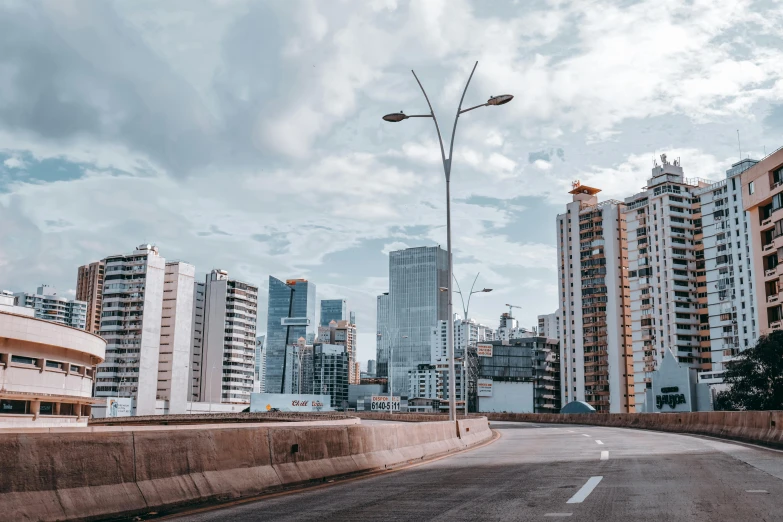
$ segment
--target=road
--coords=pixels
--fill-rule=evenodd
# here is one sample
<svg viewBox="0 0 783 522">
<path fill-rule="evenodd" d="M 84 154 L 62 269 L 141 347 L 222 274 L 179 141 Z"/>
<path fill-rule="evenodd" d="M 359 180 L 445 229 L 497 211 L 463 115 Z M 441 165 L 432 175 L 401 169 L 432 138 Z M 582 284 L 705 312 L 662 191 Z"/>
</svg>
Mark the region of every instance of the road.
<svg viewBox="0 0 783 522">
<path fill-rule="evenodd" d="M 613 428 L 513 423 L 491 423 L 502 437 L 489 445 L 410 468 L 361 479 L 202 512 L 184 514 L 181 519 L 191 521 L 369 521 L 533 521 L 562 519 L 597 522 L 616 521 L 783 521 L 783 452 L 692 436 Z"/>
</svg>

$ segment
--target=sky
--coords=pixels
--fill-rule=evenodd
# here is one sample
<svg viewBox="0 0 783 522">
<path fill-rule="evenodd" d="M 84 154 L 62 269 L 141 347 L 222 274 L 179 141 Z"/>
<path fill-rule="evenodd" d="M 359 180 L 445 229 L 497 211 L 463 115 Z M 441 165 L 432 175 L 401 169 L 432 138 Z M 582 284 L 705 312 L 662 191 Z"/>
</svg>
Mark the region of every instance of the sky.
<svg viewBox="0 0 783 522">
<path fill-rule="evenodd" d="M 525 327 L 557 308 L 555 216 L 564 210 L 572 180 L 603 189 L 600 199 L 623 199 L 642 189 L 657 154 L 680 158 L 687 176 L 719 180 L 739 155 L 759 158 L 783 145 L 783 6 L 778 2 L 710 0 L 570 1 L 369 0 L 214 1 L 0 0 L 0 289 L 30 292 L 44 282 L 74 296 L 77 266 L 148 243 L 157 244 L 163 258 L 194 263 L 199 278 L 214 268 L 226 269 L 231 277 L 259 285 L 259 334 L 265 331 L 268 275 L 315 281 L 318 299 L 345 298 L 357 315 L 359 360 L 375 358 L 375 297 L 388 289 L 388 252 L 405 247 L 445 244 L 445 182 L 433 121 L 421 117 L 390 125 L 380 118 L 388 112 L 426 113 L 427 104 L 410 70 L 414 70 L 426 89 L 447 140 L 464 85 L 476 60 L 478 65 L 464 100 L 467 107 L 483 103 L 492 95 L 514 94 L 511 104 L 474 110 L 461 116 L 455 142 L 451 182 L 454 274 L 465 291 L 479 272 L 477 287 L 494 291 L 473 296 L 471 317 L 495 328 L 508 303 Z"/>
</svg>

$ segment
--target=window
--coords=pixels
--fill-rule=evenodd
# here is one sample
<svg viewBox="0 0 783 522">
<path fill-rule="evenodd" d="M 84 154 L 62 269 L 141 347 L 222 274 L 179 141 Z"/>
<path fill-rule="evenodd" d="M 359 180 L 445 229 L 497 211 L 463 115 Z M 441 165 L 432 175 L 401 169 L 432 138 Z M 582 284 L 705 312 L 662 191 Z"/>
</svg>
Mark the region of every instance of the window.
<svg viewBox="0 0 783 522">
<path fill-rule="evenodd" d="M 751 181 L 748 186 L 749 193 L 750 195 L 754 194 L 754 182 Z"/>
<path fill-rule="evenodd" d="M 11 360 L 12 363 L 26 364 L 35 365 L 37 362 L 37 360 L 33 358 L 26 357 L 14 355 L 12 355 Z"/>
</svg>

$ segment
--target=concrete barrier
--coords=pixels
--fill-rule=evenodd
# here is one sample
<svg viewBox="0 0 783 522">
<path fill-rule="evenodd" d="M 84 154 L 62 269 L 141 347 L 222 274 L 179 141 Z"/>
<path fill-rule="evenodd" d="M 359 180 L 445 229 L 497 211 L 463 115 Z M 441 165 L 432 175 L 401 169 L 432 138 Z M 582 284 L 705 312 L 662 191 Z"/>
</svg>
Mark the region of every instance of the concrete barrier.
<svg viewBox="0 0 783 522">
<path fill-rule="evenodd" d="M 277 487 L 395 466 L 460 450 L 490 439 L 491 435 L 486 419 L 477 418 L 453 422 L 398 423 L 387 425 L 358 425 L 261 427 L 246 425 L 199 429 L 159 429 L 105 427 L 83 432 L 37 433 L 0 433 L 0 512 L 6 520 L 68 520 L 140 515 L 152 511 L 160 512 L 179 506 L 233 499 L 261 494 Z"/>
<path fill-rule="evenodd" d="M 601 426 L 646 429 L 660 431 L 706 435 L 746 442 L 762 444 L 783 449 L 783 411 L 724 412 L 717 412 L 609 414 L 514 414 L 492 413 L 482 414 L 491 421 L 503 421 L 592 425 Z"/>
</svg>

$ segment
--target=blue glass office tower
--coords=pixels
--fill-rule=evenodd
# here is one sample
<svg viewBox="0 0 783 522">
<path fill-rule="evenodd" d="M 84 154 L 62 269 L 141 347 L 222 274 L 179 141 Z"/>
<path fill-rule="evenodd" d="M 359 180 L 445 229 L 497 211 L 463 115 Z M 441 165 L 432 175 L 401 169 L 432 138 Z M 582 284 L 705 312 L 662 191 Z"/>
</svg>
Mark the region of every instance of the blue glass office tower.
<svg viewBox="0 0 783 522">
<path fill-rule="evenodd" d="M 266 344 L 265 392 L 270 393 L 286 393 L 286 384 L 290 389 L 291 383 L 286 383 L 284 377 L 286 373 L 286 346 L 296 344 L 300 337 L 307 339 L 315 336 L 315 317 L 316 289 L 315 284 L 303 279 L 294 279 L 282 281 L 270 275 Z"/>
<path fill-rule="evenodd" d="M 329 300 L 321 300 L 320 321 L 319 326 L 328 326 L 331 321 L 333 320 L 337 322 L 349 319 L 348 318 L 346 300 L 342 299 L 333 299 Z"/>
<path fill-rule="evenodd" d="M 380 374 L 386 363 L 393 374 L 393 386 L 395 394 L 408 395 L 408 371 L 416 369 L 419 364 L 429 364 L 431 360 L 431 332 L 440 320 L 447 320 L 448 312 L 448 294 L 438 289 L 448 287 L 448 253 L 439 247 L 420 247 L 390 252 L 389 261 L 389 280 L 390 290 L 388 300 L 388 331 L 380 332 L 382 337 L 387 336 L 389 341 L 380 343 L 379 352 L 389 351 L 393 358 L 390 362 L 386 353 L 378 353 L 378 369 Z"/>
</svg>

